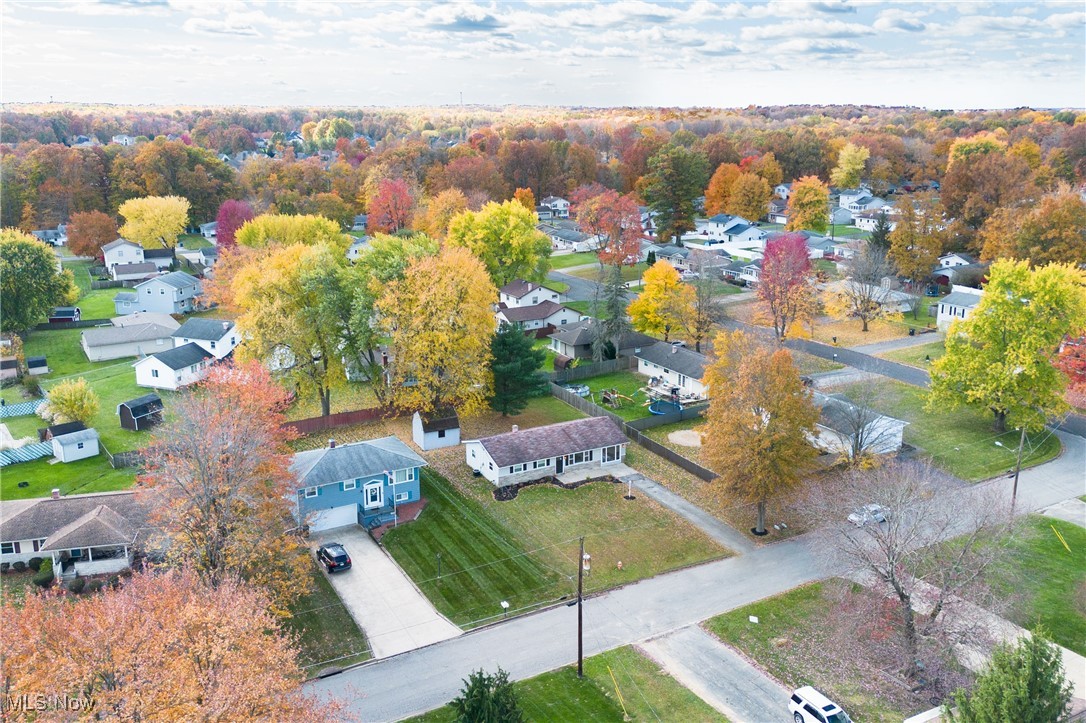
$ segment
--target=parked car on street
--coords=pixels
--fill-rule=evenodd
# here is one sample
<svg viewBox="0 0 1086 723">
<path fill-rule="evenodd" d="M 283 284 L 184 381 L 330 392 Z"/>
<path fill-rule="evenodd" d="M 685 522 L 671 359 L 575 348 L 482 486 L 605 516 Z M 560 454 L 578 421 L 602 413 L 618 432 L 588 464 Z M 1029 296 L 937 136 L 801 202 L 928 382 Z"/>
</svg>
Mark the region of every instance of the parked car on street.
<svg viewBox="0 0 1086 723">
<path fill-rule="evenodd" d="M 685 271 L 681 273 L 680 277 L 682 281 L 691 281 L 700 279 L 700 274 L 698 272 L 690 271 Z"/>
<path fill-rule="evenodd" d="M 790 698 L 788 708 L 793 717 L 795 723 L 851 723 L 849 716 L 835 703 L 827 698 L 813 687 L 805 686 L 794 691 Z"/>
<path fill-rule="evenodd" d="M 878 504 L 868 504 L 855 511 L 848 516 L 848 521 L 858 527 L 862 527 L 870 523 L 878 524 L 887 521 L 890 513 L 888 509 Z"/>
<path fill-rule="evenodd" d="M 351 559 L 345 548 L 342 544 L 333 542 L 322 546 L 318 548 L 317 555 L 318 561 L 325 566 L 326 570 L 330 573 L 341 570 L 349 570 L 352 565 Z"/>
</svg>

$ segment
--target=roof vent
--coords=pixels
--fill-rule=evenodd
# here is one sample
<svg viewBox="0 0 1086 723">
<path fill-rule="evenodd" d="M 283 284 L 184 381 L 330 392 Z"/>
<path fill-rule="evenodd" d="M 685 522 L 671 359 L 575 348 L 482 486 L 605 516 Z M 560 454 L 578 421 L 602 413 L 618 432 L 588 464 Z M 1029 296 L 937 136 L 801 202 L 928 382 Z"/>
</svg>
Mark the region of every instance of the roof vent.
<svg viewBox="0 0 1086 723">
<path fill-rule="evenodd" d="M 230 326 L 230 322 L 228 321 L 222 321 L 222 326 L 224 330 L 229 330 Z"/>
<path fill-rule="evenodd" d="M 328 442 L 328 448 L 333 450 L 336 446 L 336 440 L 334 439 L 329 439 Z"/>
<path fill-rule="evenodd" d="M 60 489 L 58 488 L 53 488 L 51 494 L 51 498 L 55 500 L 60 499 L 61 493 Z"/>
<path fill-rule="evenodd" d="M 671 350 L 671 352 L 674 354 L 678 352 L 679 346 L 677 345 L 672 345 Z"/>
<path fill-rule="evenodd" d="M 515 424 L 513 425 L 512 426 L 512 432 L 518 432 L 519 430 L 519 426 Z"/>
</svg>

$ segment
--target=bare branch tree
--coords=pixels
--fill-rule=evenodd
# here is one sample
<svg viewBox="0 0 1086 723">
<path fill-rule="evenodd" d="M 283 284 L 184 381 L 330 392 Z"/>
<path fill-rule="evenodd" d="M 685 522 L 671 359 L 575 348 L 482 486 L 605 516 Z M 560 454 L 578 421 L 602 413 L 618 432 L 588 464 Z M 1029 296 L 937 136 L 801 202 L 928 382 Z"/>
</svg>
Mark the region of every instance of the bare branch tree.
<svg viewBox="0 0 1086 723">
<path fill-rule="evenodd" d="M 891 297 L 890 289 L 883 285 L 885 279 L 894 275 L 894 268 L 881 248 L 866 243 L 846 264 L 848 277 L 841 285 L 840 293 L 846 315 L 861 320 L 864 332 L 868 331 L 869 323 L 893 312 L 887 307 Z"/>
<path fill-rule="evenodd" d="M 815 394 L 815 401 L 822 409 L 823 420 L 831 421 L 838 438 L 837 442 L 852 464 L 861 464 L 869 455 L 893 452 L 893 447 L 899 438 L 900 422 L 884 415 L 875 409 L 878 404 L 877 386 L 869 384 L 855 385 L 851 390 L 849 398 L 838 394 L 829 395 Z"/>
</svg>

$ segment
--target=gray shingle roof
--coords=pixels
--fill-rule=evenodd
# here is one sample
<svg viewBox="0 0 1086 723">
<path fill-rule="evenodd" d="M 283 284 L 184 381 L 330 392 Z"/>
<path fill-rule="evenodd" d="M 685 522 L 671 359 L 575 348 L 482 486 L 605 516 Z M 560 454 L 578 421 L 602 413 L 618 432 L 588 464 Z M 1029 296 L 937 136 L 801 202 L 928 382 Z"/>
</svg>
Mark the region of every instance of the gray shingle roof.
<svg viewBox="0 0 1086 723">
<path fill-rule="evenodd" d="M 156 359 L 175 371 L 187 368 L 207 359 L 211 358 L 211 354 L 193 342 L 155 354 L 148 358 Z"/>
<path fill-rule="evenodd" d="M 560 327 L 555 333 L 548 337 L 556 340 L 574 347 L 593 343 L 597 335 L 595 320 L 590 318 Z M 620 339 L 618 347 L 620 351 L 654 344 L 658 340 L 640 333 L 631 331 L 623 335 Z"/>
<path fill-rule="evenodd" d="M 98 327 L 85 330 L 82 334 L 87 346 L 92 348 L 120 344 L 169 339 L 174 332 L 169 328 L 152 323 L 134 325 L 102 327 Z"/>
<path fill-rule="evenodd" d="M 952 293 L 940 299 L 938 303 L 967 308 L 974 308 L 978 305 L 981 298 L 980 294 L 972 294 L 965 292 L 952 292 Z"/>
<path fill-rule="evenodd" d="M 448 411 L 431 416 L 420 415 L 421 424 L 424 432 L 429 432 L 455 429 L 460 427 L 458 416 L 454 412 Z"/>
<path fill-rule="evenodd" d="M 99 435 L 96 429 L 91 428 L 84 429 L 53 437 L 53 439 L 63 446 L 98 439 Z"/>
<path fill-rule="evenodd" d="M 211 341 L 217 341 L 227 334 L 234 326 L 234 321 L 205 318 L 190 318 L 171 334 L 176 338 L 197 339 Z"/>
<path fill-rule="evenodd" d="M 102 253 L 124 245 L 140 246 L 134 242 L 121 238 L 115 240 L 106 244 L 101 247 Z"/>
<path fill-rule="evenodd" d="M 129 409 L 133 418 L 137 419 L 153 414 L 162 410 L 163 406 L 161 399 L 157 394 L 152 393 L 118 404 L 118 413 L 122 406 Z"/>
<path fill-rule="evenodd" d="M 594 417 L 506 433 L 478 440 L 497 465 L 503 467 L 561 455 L 574 453 L 627 442 L 626 436 L 609 417 Z"/>
<path fill-rule="evenodd" d="M 553 292 L 553 290 L 536 283 L 520 279 L 516 279 L 502 287 L 499 291 L 503 294 L 519 299 L 538 289 L 545 289 Z"/>
<path fill-rule="evenodd" d="M 171 248 L 163 248 L 159 249 L 144 249 L 144 259 L 152 259 L 156 258 L 165 259 L 173 259 L 175 256 L 175 250 Z"/>
<path fill-rule="evenodd" d="M 860 421 L 864 422 L 864 428 L 877 422 L 884 425 L 890 422 L 898 423 L 904 426 L 908 422 L 874 412 L 861 412 L 863 407 L 859 407 L 843 394 L 835 394 L 827 395 L 815 392 L 812 397 L 813 402 L 820 408 L 820 425 L 846 436 L 851 436 L 855 434 Z"/>
<path fill-rule="evenodd" d="M 126 302 L 135 302 L 138 298 L 138 294 L 134 292 L 118 292 L 114 297 L 114 301 L 115 303 L 119 301 Z"/>
<path fill-rule="evenodd" d="M 172 287 L 179 289 L 190 287 L 198 284 L 199 280 L 185 272 L 175 271 L 140 284 L 136 288 L 148 283 L 161 282 Z"/>
<path fill-rule="evenodd" d="M 157 273 L 158 269 L 154 263 L 150 262 L 142 262 L 140 263 L 117 264 L 114 268 L 114 275 L 121 275 L 136 274 L 149 275 Z"/>
<path fill-rule="evenodd" d="M 352 443 L 302 452 L 295 454 L 289 469 L 297 475 L 299 487 L 317 486 L 347 480 L 377 475 L 396 470 L 425 466 L 427 462 L 414 452 L 394 435 L 383 438 Z"/>
<path fill-rule="evenodd" d="M 663 343 L 657 343 L 647 347 L 643 347 L 636 355 L 637 358 L 657 364 L 666 369 L 671 370 L 690 378 L 700 380 L 704 375 L 705 368 L 709 362 L 708 357 L 692 350 Z"/>
<path fill-rule="evenodd" d="M 131 491 L 64 496 L 58 499 L 44 498 L 0 502 L 0 540 L 13 541 L 48 538 L 104 505 L 137 529 L 143 526 L 147 514 L 144 506 Z M 75 540 L 69 547 L 89 546 L 85 541 Z"/>
<path fill-rule="evenodd" d="M 139 528 L 130 521 L 105 505 L 99 505 L 49 536 L 41 548 L 43 552 L 66 550 L 77 548 L 133 544 L 138 534 Z"/>
</svg>

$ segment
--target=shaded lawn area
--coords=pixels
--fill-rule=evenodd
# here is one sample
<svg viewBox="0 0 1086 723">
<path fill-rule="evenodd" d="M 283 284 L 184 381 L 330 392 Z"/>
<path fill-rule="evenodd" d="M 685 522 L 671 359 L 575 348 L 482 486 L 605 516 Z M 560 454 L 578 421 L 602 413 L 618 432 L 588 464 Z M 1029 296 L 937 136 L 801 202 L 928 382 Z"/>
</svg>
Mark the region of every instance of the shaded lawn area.
<svg viewBox="0 0 1086 723">
<path fill-rule="evenodd" d="M 69 463 L 49 464 L 54 458 L 50 456 L 38 460 L 6 466 L 0 475 L 0 499 L 20 499 L 36 497 L 48 497 L 54 488 L 59 488 L 64 495 L 123 490 L 132 486 L 136 476 L 136 468 L 113 469 L 104 452 L 94 457 Z M 29 482 L 27 487 L 19 488 L 19 482 Z"/>
<path fill-rule="evenodd" d="M 0 575 L 0 604 L 7 603 L 20 604 L 28 594 L 32 594 L 37 588 L 33 585 L 32 580 L 35 573 L 28 569 L 20 574 L 11 570 Z"/>
<path fill-rule="evenodd" d="M 617 722 L 627 720 L 642 721 L 681 721 L 688 723 L 707 721 L 727 722 L 725 718 L 659 668 L 655 663 L 629 645 L 588 658 L 584 662 L 584 678 L 578 680 L 575 667 L 569 666 L 513 684 L 526 721 L 564 723 L 568 721 Z M 443 723 L 456 721 L 456 713 L 450 705 L 409 720 L 427 723 Z"/>
<path fill-rule="evenodd" d="M 631 266 L 621 266 L 621 273 L 622 279 L 627 282 L 639 280 L 641 276 L 647 268 L 646 264 L 642 262 Z M 598 266 L 591 268 L 574 269 L 568 272 L 571 275 L 588 280 L 595 281 L 605 281 L 608 276 L 604 276 L 601 280 L 601 273 L 602 267 Z"/>
<path fill-rule="evenodd" d="M 314 561 L 310 568 L 311 590 L 291 607 L 292 617 L 283 621 L 284 632 L 297 636 L 298 648 L 298 663 L 304 670 L 307 677 L 313 677 L 328 667 L 344 667 L 362 662 L 372 657 L 367 639 L 347 610 L 331 585 Z"/>
<path fill-rule="evenodd" d="M 876 356 L 924 369 L 930 369 L 930 364 L 945 355 L 945 341 L 941 340 L 913 347 L 884 352 Z M 930 356 L 930 361 L 926 358 Z"/>
<path fill-rule="evenodd" d="M 814 269 L 824 272 L 829 280 L 835 280 L 841 277 L 835 262 L 827 259 L 817 259 L 812 261 L 812 265 Z"/>
<path fill-rule="evenodd" d="M 796 366 L 801 375 L 808 375 L 839 370 L 844 368 L 844 364 L 836 362 L 801 351 L 789 350 Z"/>
<path fill-rule="evenodd" d="M 999 435 L 993 431 L 991 413 L 963 407 L 953 411 L 924 411 L 926 390 L 888 379 L 843 387 L 847 395 L 851 389 L 859 388 L 853 398 L 862 398 L 868 389 L 874 389 L 873 406 L 881 412 L 909 422 L 904 431 L 904 441 L 927 452 L 938 466 L 965 480 L 978 481 L 1012 471 L 1015 465 L 1020 433 L 1014 429 Z M 1023 468 L 1043 463 L 1057 456 L 1062 448 L 1058 438 L 1048 430 L 1027 436 L 1022 461 Z"/>
<path fill-rule="evenodd" d="M 937 309 L 938 299 L 933 297 L 921 296 L 915 319 L 913 312 L 907 312 L 901 316 L 901 323 L 907 328 L 911 327 L 919 329 L 935 328 L 937 320 L 935 316 L 929 316 L 929 308 L 933 306 Z"/>
<path fill-rule="evenodd" d="M 0 388 L 0 399 L 3 399 L 4 403 L 8 405 L 18 404 L 38 398 L 40 396 L 36 394 L 28 395 L 24 393 L 24 388 L 21 383 L 17 383 Z"/>
<path fill-rule="evenodd" d="M 932 707 L 927 701 L 890 681 L 876 678 L 856 664 L 846 646 L 833 643 L 834 605 L 831 595 L 848 584 L 839 579 L 801 587 L 784 594 L 746 606 L 706 621 L 703 626 L 723 641 L 739 650 L 790 689 L 812 685 L 843 707 L 855 721 L 898 721 Z M 751 623 L 748 618 L 753 615 L 760 619 L 758 624 Z"/>
<path fill-rule="evenodd" d="M 548 567 L 518 544 L 519 540 L 484 511 L 477 502 L 462 495 L 443 478 L 431 470 L 423 469 L 420 489 L 428 504 L 417 521 L 391 530 L 382 539 L 382 544 L 441 613 L 460 626 L 471 627 L 483 619 L 502 615 L 500 601 L 508 601 L 513 614 L 571 593 L 569 579 Z"/>
<path fill-rule="evenodd" d="M 1013 597 L 1022 596 L 1013 606 L 1008 617 L 1020 626 L 1032 630 L 1042 627 L 1055 642 L 1081 655 L 1086 655 L 1086 545 L 1086 529 L 1072 523 L 1031 514 L 1025 521 L 1026 534 L 1016 535 L 1010 542 L 1010 553 L 993 575 L 993 589 Z M 1066 549 L 1054 530 L 1063 536 L 1070 550 Z"/>
<path fill-rule="evenodd" d="M 599 405 L 614 412 L 626 420 L 631 420 L 651 416 L 646 403 L 650 399 L 639 390 L 646 385 L 648 380 L 641 376 L 628 371 L 624 372 L 616 372 L 577 381 L 572 383 L 587 385 L 591 391 L 590 400 Z M 619 399 L 619 407 L 609 407 L 603 403 L 602 390 L 614 389 L 629 399 Z"/>
<path fill-rule="evenodd" d="M 82 296 L 91 292 L 91 278 L 89 270 L 96 263 L 92 261 L 82 260 L 62 260 L 63 268 L 70 270 L 72 273 L 76 284 L 79 288 Z"/>
<path fill-rule="evenodd" d="M 178 237 L 177 243 L 177 247 L 189 250 L 193 250 L 215 246 L 200 234 L 183 234 Z"/>
<path fill-rule="evenodd" d="M 557 354 L 550 348 L 550 338 L 536 339 L 533 344 L 533 349 L 542 349 L 545 353 L 546 357 L 541 368 L 542 371 L 549 372 L 555 370 L 554 364 Z"/>
<path fill-rule="evenodd" d="M 576 266 L 598 263 L 598 256 L 593 252 L 581 252 L 552 256 L 550 258 L 550 267 L 553 269 L 564 269 Z M 548 282 L 546 286 L 550 286 L 552 282 Z"/>
</svg>

